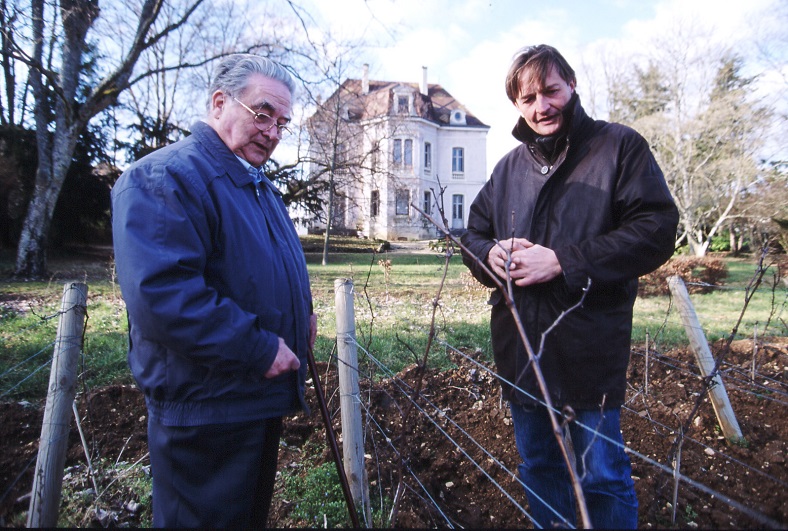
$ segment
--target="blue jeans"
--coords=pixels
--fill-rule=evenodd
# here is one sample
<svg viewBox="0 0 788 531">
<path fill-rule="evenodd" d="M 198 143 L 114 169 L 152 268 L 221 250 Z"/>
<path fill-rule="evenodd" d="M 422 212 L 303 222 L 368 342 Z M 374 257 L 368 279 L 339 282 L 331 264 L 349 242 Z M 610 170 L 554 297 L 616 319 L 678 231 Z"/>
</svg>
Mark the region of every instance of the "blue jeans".
<svg viewBox="0 0 788 531">
<path fill-rule="evenodd" d="M 638 505 L 631 473 L 631 463 L 623 448 L 623 441 L 620 429 L 620 408 L 576 411 L 576 419 L 586 427 L 570 423 L 569 428 L 577 469 L 592 526 L 601 529 L 634 529 L 637 525 Z M 552 429 L 545 406 L 526 406 L 510 403 L 517 447 L 523 462 L 519 468 L 529 502 L 530 512 L 536 526 L 544 528 L 563 527 L 576 527 L 576 502 L 570 477 Z M 591 430 L 596 430 L 622 446 L 615 445 L 598 437 Z"/>
</svg>

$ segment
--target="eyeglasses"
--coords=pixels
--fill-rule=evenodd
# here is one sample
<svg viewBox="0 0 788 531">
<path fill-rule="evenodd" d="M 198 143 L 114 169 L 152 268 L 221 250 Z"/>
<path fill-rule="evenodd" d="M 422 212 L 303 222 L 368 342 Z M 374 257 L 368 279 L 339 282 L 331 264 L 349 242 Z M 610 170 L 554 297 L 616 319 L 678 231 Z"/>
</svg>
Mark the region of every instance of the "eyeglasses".
<svg viewBox="0 0 788 531">
<path fill-rule="evenodd" d="M 254 116 L 253 122 L 256 128 L 262 132 L 268 132 L 272 127 L 276 127 L 277 131 L 277 135 L 280 139 L 287 135 L 292 133 L 291 129 L 285 124 L 280 124 L 276 123 L 275 119 L 267 114 L 261 112 L 257 112 L 252 109 L 235 97 L 232 98 Z"/>
</svg>

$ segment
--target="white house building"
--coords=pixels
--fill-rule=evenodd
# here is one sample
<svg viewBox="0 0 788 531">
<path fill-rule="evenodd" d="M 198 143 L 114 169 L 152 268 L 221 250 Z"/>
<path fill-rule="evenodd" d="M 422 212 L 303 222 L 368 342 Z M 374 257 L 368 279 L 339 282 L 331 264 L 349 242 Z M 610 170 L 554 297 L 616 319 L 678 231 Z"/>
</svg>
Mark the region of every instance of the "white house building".
<svg viewBox="0 0 788 531">
<path fill-rule="evenodd" d="M 415 209 L 413 204 L 439 221 L 441 209 L 451 230 L 464 230 L 469 206 L 486 180 L 486 138 L 489 128 L 438 84 L 427 84 L 427 68 L 423 69 L 422 83 L 370 81 L 366 64 L 363 79 L 347 79 L 310 119 L 310 174 L 322 173 L 318 179 L 325 183 L 330 179 L 332 214 L 330 231 L 356 233 L 365 237 L 392 240 L 431 239 L 440 234 L 436 226 Z M 310 231 L 323 232 L 327 225 L 324 221 L 311 224 Z"/>
</svg>

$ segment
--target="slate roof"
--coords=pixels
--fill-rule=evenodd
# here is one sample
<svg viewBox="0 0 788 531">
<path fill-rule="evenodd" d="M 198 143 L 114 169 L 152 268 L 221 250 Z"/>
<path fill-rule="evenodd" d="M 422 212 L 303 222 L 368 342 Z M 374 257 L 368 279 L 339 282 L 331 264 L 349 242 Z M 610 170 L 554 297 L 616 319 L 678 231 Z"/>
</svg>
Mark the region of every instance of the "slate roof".
<svg viewBox="0 0 788 531">
<path fill-rule="evenodd" d="M 349 118 L 359 120 L 397 114 L 393 111 L 393 89 L 400 87 L 407 87 L 414 93 L 414 115 L 443 126 L 449 126 L 451 112 L 458 109 L 464 111 L 466 116 L 466 127 L 489 127 L 481 121 L 439 84 L 428 84 L 428 96 L 421 93 L 418 84 L 369 80 L 369 93 L 362 95 L 362 81 L 358 79 L 347 79 L 337 91 L 343 94 L 348 110 Z M 336 92 L 329 100 L 336 97 Z M 460 128 L 464 125 L 455 125 Z"/>
</svg>

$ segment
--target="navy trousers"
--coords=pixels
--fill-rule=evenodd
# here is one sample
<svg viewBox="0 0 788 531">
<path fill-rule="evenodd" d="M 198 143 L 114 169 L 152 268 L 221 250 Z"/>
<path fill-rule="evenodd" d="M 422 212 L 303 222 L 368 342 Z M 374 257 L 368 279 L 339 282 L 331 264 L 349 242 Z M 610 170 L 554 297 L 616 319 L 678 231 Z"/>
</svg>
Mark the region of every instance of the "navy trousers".
<svg viewBox="0 0 788 531">
<path fill-rule="evenodd" d="M 263 528 L 267 525 L 268 512 L 273 493 L 278 457 L 278 449 L 282 428 L 282 417 L 258 421 L 200 426 L 178 427 L 164 426 L 149 420 L 148 427 L 149 447 L 153 480 L 153 527 Z"/>
</svg>

